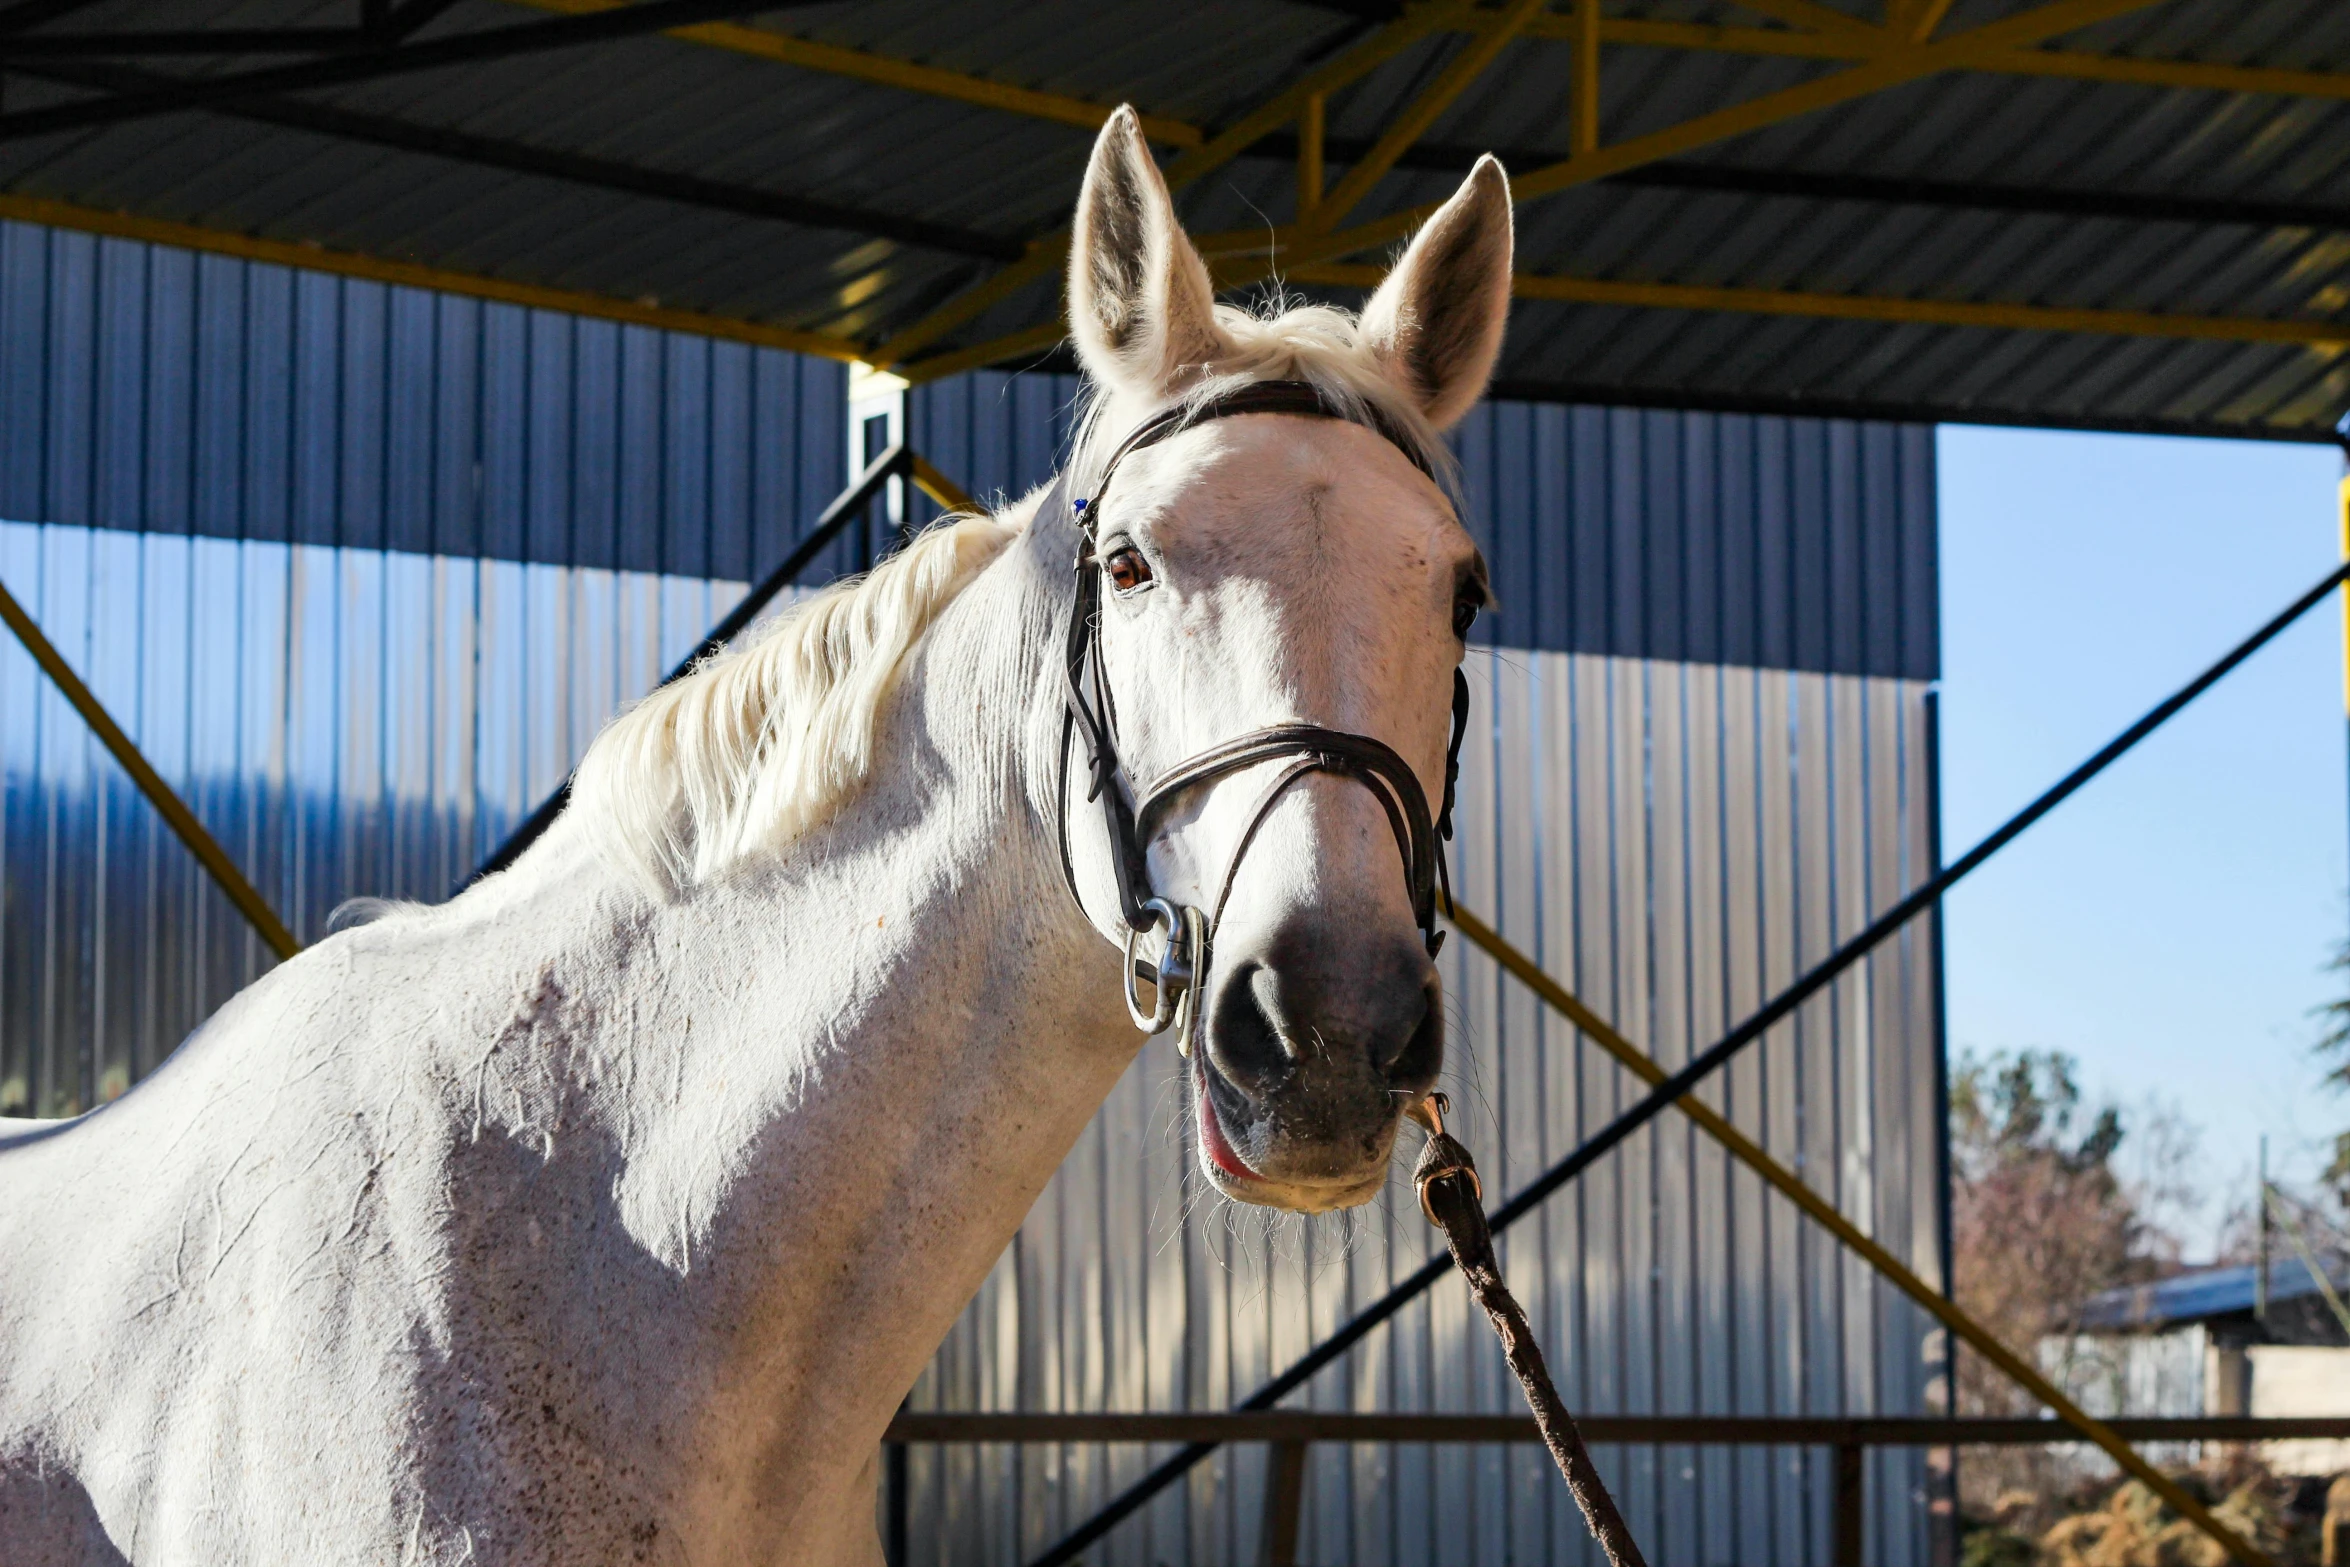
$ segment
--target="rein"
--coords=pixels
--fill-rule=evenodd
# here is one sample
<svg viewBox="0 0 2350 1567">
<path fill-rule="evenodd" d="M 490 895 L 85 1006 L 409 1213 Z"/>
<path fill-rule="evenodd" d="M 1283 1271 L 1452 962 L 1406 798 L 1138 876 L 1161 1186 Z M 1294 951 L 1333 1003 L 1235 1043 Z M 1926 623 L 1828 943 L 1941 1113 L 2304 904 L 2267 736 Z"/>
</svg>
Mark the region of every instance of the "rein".
<svg viewBox="0 0 2350 1567">
<path fill-rule="evenodd" d="M 1100 502 L 1123 458 L 1199 422 L 1252 413 L 1350 420 L 1307 382 L 1258 382 L 1193 407 L 1175 406 L 1143 422 L 1113 450 L 1088 498 L 1072 498 L 1066 473 L 1057 478 L 1043 508 L 1062 507 L 1080 539 L 1074 564 L 1077 588 L 1066 644 L 1056 827 L 1065 882 L 1082 910 L 1068 830 L 1071 741 L 1083 743 L 1089 779 L 1085 801 L 1099 804 L 1122 919 L 1128 927 L 1121 981 L 1130 1017 L 1147 1034 L 1172 1030 L 1186 1059 L 1204 1039 L 1204 1006 L 1215 935 L 1240 867 L 1262 823 L 1286 790 L 1313 772 L 1353 777 L 1377 796 L 1396 838 L 1415 918 L 1431 958 L 1443 945 L 1437 905 L 1450 912 L 1449 875 L 1440 840 L 1450 841 L 1459 763 L 1471 703 L 1465 672 L 1455 669 L 1442 803 L 1433 820 L 1418 776 L 1396 751 L 1371 737 L 1300 722 L 1255 729 L 1202 751 L 1137 789 L 1117 752 L 1116 715 L 1102 652 L 1099 623 L 1104 567 L 1098 556 Z M 1475 1298 L 1492 1322 L 1545 1441 L 1589 1527 L 1615 1567 L 1646 1567 L 1549 1376 L 1524 1315 L 1502 1280 L 1472 1158 L 1444 1129 L 1445 1096 L 1430 1093 L 1408 1111 L 1429 1133 L 1414 1175 L 1423 1212 L 1441 1231 Z M 1145 847 L 1183 793 L 1236 772 L 1288 758 L 1258 799 L 1233 849 L 1209 910 L 1177 905 L 1151 890 Z M 1373 412 L 1367 424 L 1434 478 L 1415 446 Z M 1136 944 L 1152 929 L 1164 932 L 1155 962 L 1139 958 Z M 1138 978 L 1153 986 L 1152 1006 L 1144 1010 L 1136 989 Z"/>
</svg>

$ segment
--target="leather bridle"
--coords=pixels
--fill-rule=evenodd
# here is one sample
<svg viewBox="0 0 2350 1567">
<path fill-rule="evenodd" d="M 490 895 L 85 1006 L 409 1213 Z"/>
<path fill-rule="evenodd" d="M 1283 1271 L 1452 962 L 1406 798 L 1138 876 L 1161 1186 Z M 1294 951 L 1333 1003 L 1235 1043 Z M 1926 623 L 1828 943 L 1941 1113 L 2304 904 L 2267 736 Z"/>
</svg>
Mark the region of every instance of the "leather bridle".
<svg viewBox="0 0 2350 1567">
<path fill-rule="evenodd" d="M 1358 418 L 1332 406 L 1308 382 L 1276 381 L 1252 384 L 1197 405 L 1172 407 L 1143 422 L 1116 447 L 1094 482 L 1091 498 L 1071 498 L 1065 472 L 1043 504 L 1062 507 L 1081 538 L 1075 559 L 1076 595 L 1068 632 L 1057 804 L 1059 844 L 1065 881 L 1083 908 L 1070 847 L 1068 762 L 1072 737 L 1082 740 L 1090 779 L 1085 798 L 1100 805 L 1121 917 L 1129 927 L 1123 983 L 1130 1016 L 1148 1033 L 1174 1029 L 1186 1056 L 1198 1030 L 1215 934 L 1242 861 L 1263 821 L 1290 786 L 1316 771 L 1356 778 L 1380 800 L 1401 853 L 1414 916 L 1431 957 L 1443 942 L 1436 924 L 1439 902 L 1450 912 L 1449 876 L 1441 841 L 1450 839 L 1459 754 L 1469 714 L 1466 676 L 1456 668 L 1442 804 L 1432 823 L 1426 795 L 1412 767 L 1378 739 L 1312 724 L 1283 724 L 1246 732 L 1196 754 L 1140 789 L 1128 778 L 1117 751 L 1116 716 L 1102 655 L 1099 621 L 1104 565 L 1096 551 L 1101 500 L 1124 457 L 1203 421 L 1247 414 L 1284 414 L 1362 422 L 1435 477 L 1414 444 L 1375 416 Z M 1152 891 L 1145 850 L 1169 811 L 1186 790 L 1283 757 L 1290 760 L 1261 794 L 1232 850 L 1210 911 L 1178 906 Z M 1145 962 L 1136 953 L 1138 939 L 1154 928 L 1164 932 L 1156 962 Z M 1153 1006 L 1146 1012 L 1135 989 L 1138 978 L 1154 986 Z"/>
</svg>

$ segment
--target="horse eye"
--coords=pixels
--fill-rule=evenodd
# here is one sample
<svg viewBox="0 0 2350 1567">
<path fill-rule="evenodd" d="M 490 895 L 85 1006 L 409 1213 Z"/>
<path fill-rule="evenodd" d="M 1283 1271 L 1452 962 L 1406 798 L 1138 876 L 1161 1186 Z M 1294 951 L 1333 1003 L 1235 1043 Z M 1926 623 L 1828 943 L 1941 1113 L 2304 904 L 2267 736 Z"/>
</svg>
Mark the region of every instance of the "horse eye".
<svg viewBox="0 0 2350 1567">
<path fill-rule="evenodd" d="M 1478 614 L 1479 606 L 1474 600 L 1463 599 L 1456 602 L 1453 614 L 1453 628 L 1457 638 L 1465 640 Z"/>
<path fill-rule="evenodd" d="M 1113 588 L 1120 593 L 1129 593 L 1151 584 L 1154 579 L 1149 563 L 1135 547 L 1129 545 L 1117 549 L 1106 558 L 1105 566 Z"/>
</svg>

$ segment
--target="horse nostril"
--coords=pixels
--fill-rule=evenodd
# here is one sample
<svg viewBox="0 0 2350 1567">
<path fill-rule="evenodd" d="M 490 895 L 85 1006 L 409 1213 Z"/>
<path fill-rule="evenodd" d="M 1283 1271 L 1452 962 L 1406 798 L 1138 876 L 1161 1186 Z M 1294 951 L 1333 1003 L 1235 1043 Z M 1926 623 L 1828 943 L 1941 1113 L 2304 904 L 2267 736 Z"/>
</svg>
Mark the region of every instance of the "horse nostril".
<svg viewBox="0 0 2350 1567">
<path fill-rule="evenodd" d="M 1416 1095 L 1433 1085 L 1442 1064 L 1444 1030 L 1439 978 L 1431 971 L 1422 986 L 1420 1016 L 1407 1035 L 1401 1035 L 1399 1046 L 1385 1061 L 1378 1060 L 1374 1050 L 1374 1065 L 1395 1087 Z"/>
<path fill-rule="evenodd" d="M 1348 1079 L 1372 1083 L 1413 1094 L 1431 1086 L 1441 1065 L 1443 1038 L 1440 980 L 1421 951 L 1337 949 L 1291 930 L 1251 957 L 1239 959 L 1217 984 L 1209 1019 L 1207 1059 L 1232 1087 L 1254 1102 L 1297 1081 L 1333 1086 Z"/>
<path fill-rule="evenodd" d="M 1219 986 L 1207 1032 L 1207 1051 L 1211 1062 L 1226 1081 L 1252 1101 L 1260 1099 L 1290 1074 L 1293 1064 L 1278 1018 L 1278 985 L 1271 971 L 1260 964 L 1247 961 L 1228 974 Z"/>
</svg>

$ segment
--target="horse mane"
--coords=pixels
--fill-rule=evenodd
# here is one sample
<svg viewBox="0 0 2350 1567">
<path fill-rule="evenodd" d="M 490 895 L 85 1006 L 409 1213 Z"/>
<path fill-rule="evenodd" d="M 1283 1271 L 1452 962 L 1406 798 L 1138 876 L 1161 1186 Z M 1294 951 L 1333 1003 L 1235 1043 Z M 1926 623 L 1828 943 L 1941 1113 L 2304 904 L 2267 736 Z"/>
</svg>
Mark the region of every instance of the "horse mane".
<svg viewBox="0 0 2350 1567">
<path fill-rule="evenodd" d="M 1357 313 L 1340 307 L 1296 302 L 1277 288 L 1253 309 L 1219 302 L 1214 315 L 1230 347 L 1184 388 L 1179 401 L 1189 414 L 1250 383 L 1288 379 L 1312 384 L 1332 411 L 1397 437 L 1449 493 L 1457 490 L 1458 463 L 1441 436 L 1429 423 L 1420 402 L 1361 340 Z M 1128 431 L 1109 424 L 1110 390 L 1089 379 L 1083 397 L 1070 469 L 1081 494 L 1090 494 L 1095 476 Z"/>
<path fill-rule="evenodd" d="M 836 584 L 759 628 L 614 718 L 588 749 L 574 782 L 572 808 L 600 855 L 663 898 L 713 877 L 750 855 L 780 848 L 826 819 L 861 786 L 870 772 L 878 718 L 908 655 L 937 616 L 1021 529 L 1001 514 L 946 518 L 864 576 Z M 1414 398 L 1361 342 L 1355 313 L 1324 305 L 1292 304 L 1277 293 L 1256 311 L 1220 304 L 1215 313 L 1233 347 L 1182 392 L 1183 405 L 1193 408 L 1254 381 L 1299 379 L 1315 386 L 1333 410 L 1401 436 L 1449 487 L 1458 466 Z M 1087 483 L 1125 432 L 1106 423 L 1107 394 L 1088 383 L 1070 464 L 1079 484 Z"/>
<path fill-rule="evenodd" d="M 870 771 L 878 719 L 907 656 L 941 611 L 1018 533 L 1021 525 L 997 514 L 945 518 L 863 576 L 839 582 L 749 633 L 616 717 L 589 747 L 574 782 L 573 807 L 599 854 L 664 898 L 715 876 L 756 851 L 777 849 L 825 820 L 861 786 Z"/>
</svg>

